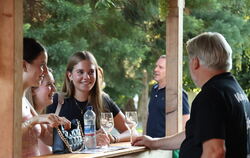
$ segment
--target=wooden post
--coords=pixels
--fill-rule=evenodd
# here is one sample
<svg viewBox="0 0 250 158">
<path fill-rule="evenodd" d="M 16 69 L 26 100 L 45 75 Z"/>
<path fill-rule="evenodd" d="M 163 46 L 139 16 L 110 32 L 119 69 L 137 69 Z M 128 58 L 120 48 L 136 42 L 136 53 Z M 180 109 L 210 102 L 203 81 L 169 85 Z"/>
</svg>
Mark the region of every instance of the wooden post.
<svg viewBox="0 0 250 158">
<path fill-rule="evenodd" d="M 23 41 L 22 34 L 23 14 L 23 10 L 22 8 L 23 4 L 23 0 L 0 0 L 0 60 L 0 117 L 1 115 L 0 128 L 1 137 L 0 146 L 0 158 L 21 158 L 21 119 L 22 113 L 21 113 L 22 83 L 22 45 Z"/>
<path fill-rule="evenodd" d="M 166 62 L 166 68 L 167 74 L 166 81 L 167 79 L 166 86 L 166 107 L 174 107 L 178 110 L 167 115 L 166 116 L 166 136 L 173 135 L 182 130 L 182 65 L 183 33 L 183 16 L 184 0 L 168 0 L 169 12 L 166 21 L 166 57 L 167 55 Z"/>
</svg>

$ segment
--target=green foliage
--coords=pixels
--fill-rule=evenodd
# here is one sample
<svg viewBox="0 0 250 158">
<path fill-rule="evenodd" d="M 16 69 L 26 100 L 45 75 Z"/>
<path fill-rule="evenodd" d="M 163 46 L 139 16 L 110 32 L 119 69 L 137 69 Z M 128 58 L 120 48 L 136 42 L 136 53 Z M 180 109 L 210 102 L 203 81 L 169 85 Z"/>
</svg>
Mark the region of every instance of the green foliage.
<svg viewBox="0 0 250 158">
<path fill-rule="evenodd" d="M 198 9 L 201 10 L 205 11 L 210 10 L 214 10 L 212 9 L 216 10 L 220 8 L 221 3 L 218 2 L 218 0 L 193 0 L 191 1 L 185 1 L 186 5 L 186 9 L 187 8 L 194 10 Z"/>
<path fill-rule="evenodd" d="M 98 0 L 95 5 L 95 8 L 111 8 L 116 6 L 114 2 L 111 0 Z"/>
<path fill-rule="evenodd" d="M 248 95 L 250 94 L 250 85 L 248 80 L 249 68 L 249 50 L 250 46 L 248 41 L 250 36 L 250 22 L 248 16 L 248 10 L 246 6 L 249 6 L 249 1 L 245 0 L 234 1 L 226 0 L 221 1 L 213 0 L 196 0 L 187 2 L 188 11 L 185 16 L 184 23 L 184 41 L 188 41 L 187 40 L 202 32 L 208 31 L 215 32 L 219 32 L 224 35 L 227 40 L 231 46 L 233 51 L 233 72 Z M 187 56 L 188 55 L 184 54 L 184 72 L 184 87 L 188 89 L 192 89 L 195 87 L 191 83 L 190 76 L 186 74 L 187 70 Z M 205 10 L 204 7 L 206 3 L 210 3 Z"/>
<path fill-rule="evenodd" d="M 198 17 L 186 15 L 184 15 L 184 22 L 183 26 L 184 30 L 184 36 L 183 38 L 185 39 L 189 39 L 195 36 L 203 31 L 204 27 L 204 25 L 205 21 L 202 19 Z"/>
<path fill-rule="evenodd" d="M 168 5 L 167 0 L 159 0 L 159 17 L 161 21 L 165 21 L 168 13 Z"/>
<path fill-rule="evenodd" d="M 106 86 L 105 90 L 116 102 L 122 106 L 130 98 L 139 93 L 142 88 L 141 78 L 142 80 L 141 72 L 143 68 L 142 64 L 146 57 L 146 53 L 150 51 L 146 41 L 146 34 L 143 28 L 136 26 L 127 21 L 121 9 L 118 8 L 125 4 L 121 3 L 116 4 L 111 1 L 96 1 L 96 3 L 86 1 L 84 4 L 77 1 L 55 0 L 56 1 L 45 0 L 41 2 L 42 7 L 40 11 L 48 15 L 47 18 L 33 21 L 32 19 L 40 19 L 33 17 L 28 17 L 26 18 L 24 27 L 26 36 L 34 37 L 44 44 L 48 51 L 49 57 L 49 65 L 54 71 L 54 75 L 57 82 L 58 90 L 61 86 L 64 79 L 65 69 L 68 57 L 77 51 L 82 50 L 90 50 L 95 56 L 99 64 L 104 70 Z M 112 5 L 105 5 L 107 4 L 112 2 Z"/>
<path fill-rule="evenodd" d="M 166 53 L 165 50 L 166 27 L 165 18 L 168 12 L 167 0 L 52 0 L 37 0 L 33 2 L 26 0 L 24 4 L 25 17 L 24 18 L 24 35 L 38 39 L 47 48 L 49 56 L 49 66 L 53 68 L 59 91 L 64 78 L 65 69 L 68 57 L 77 51 L 84 50 L 88 50 L 92 52 L 97 59 L 98 63 L 104 70 L 106 86 L 105 90 L 121 107 L 136 94 L 140 94 L 143 87 L 142 82 L 142 73 L 145 69 L 149 74 L 149 80 L 151 81 L 153 69 L 156 61 L 159 56 Z M 250 17 L 249 10 L 250 3 L 249 0 L 194 0 L 190 1 L 186 1 L 186 5 L 184 19 L 184 42 L 202 32 L 207 31 L 221 32 L 224 35 L 232 47 L 234 64 L 233 71 L 245 91 L 250 95 L 249 71 L 250 49 L 250 26 L 249 21 Z M 188 69 L 188 56 L 184 48 L 183 63 L 183 84 L 185 89 L 190 91 L 197 90 L 190 77 Z"/>
<path fill-rule="evenodd" d="M 122 11 L 124 18 L 129 22 L 133 24 L 139 25 L 142 27 L 144 27 L 142 23 L 153 18 L 159 18 L 159 14 L 158 1 L 156 0 L 122 0 L 122 4 L 121 7 L 123 8 Z"/>
</svg>

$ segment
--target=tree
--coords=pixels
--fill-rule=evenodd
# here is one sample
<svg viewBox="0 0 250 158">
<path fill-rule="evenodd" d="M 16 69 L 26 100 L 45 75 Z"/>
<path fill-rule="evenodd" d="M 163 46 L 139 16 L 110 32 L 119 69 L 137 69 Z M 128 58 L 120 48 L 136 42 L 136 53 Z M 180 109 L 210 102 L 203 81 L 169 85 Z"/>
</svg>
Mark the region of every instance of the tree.
<svg viewBox="0 0 250 158">
<path fill-rule="evenodd" d="M 82 50 L 90 50 L 95 56 L 100 66 L 104 69 L 106 86 L 105 90 L 118 104 L 122 109 L 138 93 L 140 97 L 140 108 L 144 110 L 147 106 L 147 92 L 152 84 L 152 74 L 154 65 L 157 59 L 160 55 L 165 54 L 166 25 L 165 18 L 168 11 L 166 0 L 122 0 L 118 1 L 112 0 L 44 0 L 29 1 L 25 0 L 24 8 L 25 13 L 24 24 L 25 36 L 34 37 L 43 43 L 48 50 L 49 58 L 49 66 L 54 69 L 54 73 L 59 89 L 62 85 L 66 65 L 68 57 L 74 52 Z M 194 0 L 190 1 L 186 1 L 186 6 L 184 14 L 184 42 L 202 32 L 209 31 L 213 31 L 222 33 L 231 45 L 234 52 L 233 57 L 234 63 L 233 72 L 248 95 L 250 94 L 249 71 L 250 49 L 250 29 L 249 25 L 250 13 L 249 9 L 250 5 L 250 0 Z M 191 91 L 197 90 L 190 77 L 188 69 L 188 58 L 184 45 L 183 68 L 183 85 L 186 90 Z M 145 116 L 141 117 L 145 120 Z"/>
<path fill-rule="evenodd" d="M 90 50 L 95 56 L 100 66 L 104 69 L 105 74 L 106 90 L 116 102 L 122 106 L 129 98 L 133 98 L 135 94 L 140 92 L 142 85 L 140 81 L 141 77 L 140 72 L 141 65 L 145 58 L 146 54 L 149 50 L 145 39 L 146 35 L 141 27 L 133 25 L 128 21 L 125 18 L 119 7 L 113 7 L 107 8 L 92 4 L 94 1 L 75 1 L 57 0 L 53 1 L 47 0 L 42 1 L 35 1 L 39 4 L 28 5 L 30 1 L 26 1 L 26 8 L 33 8 L 29 6 L 38 6 L 35 14 L 25 14 L 25 36 L 28 36 L 36 38 L 44 44 L 48 50 L 49 58 L 49 66 L 53 68 L 58 87 L 61 87 L 64 75 L 67 58 L 73 53 L 80 50 Z M 39 18 L 41 13 L 46 14 L 45 18 Z"/>
<path fill-rule="evenodd" d="M 200 33 L 205 31 L 218 32 L 222 33 L 228 41 L 232 48 L 233 52 L 233 69 L 232 71 L 235 75 L 244 89 L 249 96 L 250 85 L 248 82 L 247 77 L 249 73 L 248 65 L 249 47 L 250 27 L 248 5 L 249 7 L 249 1 L 245 0 L 235 1 L 231 1 L 227 0 L 219 1 L 209 0 L 211 1 L 196 0 L 198 1 L 189 1 L 187 5 L 186 15 L 184 21 L 184 42 L 191 38 Z M 184 73 L 184 87 L 188 89 L 194 89 L 195 86 L 193 85 L 189 76 Z M 205 10 L 204 8 L 204 4 L 208 4 Z M 183 59 L 187 58 L 186 54 Z M 184 63 L 187 65 L 187 62 Z"/>
</svg>

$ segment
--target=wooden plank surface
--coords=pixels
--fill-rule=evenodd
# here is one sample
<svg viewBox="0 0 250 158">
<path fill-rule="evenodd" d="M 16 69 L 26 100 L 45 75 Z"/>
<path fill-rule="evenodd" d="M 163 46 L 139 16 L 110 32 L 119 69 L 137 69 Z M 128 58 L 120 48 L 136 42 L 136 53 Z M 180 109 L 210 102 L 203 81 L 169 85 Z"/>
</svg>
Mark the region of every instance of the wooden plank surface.
<svg viewBox="0 0 250 158">
<path fill-rule="evenodd" d="M 135 147 L 131 148 L 128 148 L 115 151 L 112 151 L 104 153 L 88 154 L 57 154 L 47 155 L 35 157 L 32 158 L 91 158 L 110 157 L 115 157 L 122 156 L 130 154 L 142 152 L 147 150 L 149 150 L 144 147 Z M 121 143 L 111 144 L 111 146 L 122 146 L 131 147 L 130 143 L 128 142 L 123 142 Z"/>
<path fill-rule="evenodd" d="M 1 32 L 0 41 L 0 92 L 0 117 L 1 115 L 0 128 L 1 137 L 0 146 L 0 157 L 2 158 L 6 157 L 7 158 L 21 158 L 21 108 L 22 84 L 22 21 L 23 17 L 22 10 L 22 0 L 10 0 L 6 1 L 0 0 L 0 34 Z"/>
</svg>

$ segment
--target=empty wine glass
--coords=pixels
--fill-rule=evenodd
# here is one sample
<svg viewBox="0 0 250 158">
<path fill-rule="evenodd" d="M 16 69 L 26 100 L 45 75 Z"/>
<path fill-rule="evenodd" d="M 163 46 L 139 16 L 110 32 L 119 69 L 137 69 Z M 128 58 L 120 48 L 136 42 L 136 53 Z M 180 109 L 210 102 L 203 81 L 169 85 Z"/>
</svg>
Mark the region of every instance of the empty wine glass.
<svg viewBox="0 0 250 158">
<path fill-rule="evenodd" d="M 137 116 L 137 112 L 135 111 L 126 111 L 125 114 L 125 122 L 127 126 L 130 130 L 130 142 L 132 142 L 133 131 L 136 127 L 138 122 Z"/>
<path fill-rule="evenodd" d="M 101 119 L 100 123 L 102 128 L 108 133 L 110 133 L 112 130 L 114 126 L 113 114 L 110 112 L 104 112 L 102 113 L 101 114 Z"/>
<path fill-rule="evenodd" d="M 101 129 L 102 127 L 105 131 L 106 132 L 109 134 L 112 130 L 114 126 L 113 114 L 110 112 L 102 112 L 101 114 L 100 123 Z M 109 146 L 107 146 L 107 145 L 103 147 L 105 148 Z"/>
</svg>

